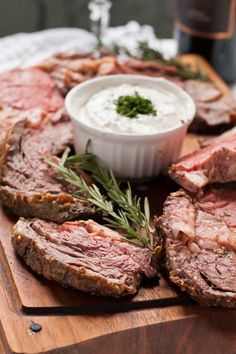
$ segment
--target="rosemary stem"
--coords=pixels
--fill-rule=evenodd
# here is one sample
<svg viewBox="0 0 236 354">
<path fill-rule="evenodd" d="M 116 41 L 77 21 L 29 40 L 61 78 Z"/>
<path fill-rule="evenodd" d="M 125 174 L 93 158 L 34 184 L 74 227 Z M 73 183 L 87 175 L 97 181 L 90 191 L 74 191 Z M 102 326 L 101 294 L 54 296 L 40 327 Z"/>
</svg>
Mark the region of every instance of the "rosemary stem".
<svg viewBox="0 0 236 354">
<path fill-rule="evenodd" d="M 63 177 L 66 182 L 71 184 L 78 188 L 77 194 L 83 192 L 82 198 L 87 200 L 94 205 L 96 209 L 106 213 L 104 220 L 109 227 L 123 230 L 123 236 L 127 241 L 142 247 L 153 249 L 153 234 L 150 229 L 150 213 L 148 199 L 144 199 L 144 211 L 142 211 L 140 198 L 133 196 L 130 184 L 127 184 L 127 188 L 123 191 L 112 172 L 105 171 L 96 163 L 94 155 L 90 154 L 75 155 L 68 158 L 69 151 L 67 148 L 59 162 L 55 162 L 45 158 L 47 163 L 57 170 L 58 173 Z M 103 187 L 106 192 L 106 196 L 102 194 L 100 190 L 96 184 L 88 185 L 85 181 L 82 176 L 77 173 L 75 169 L 80 169 L 92 173 L 93 178 Z M 117 210 L 113 209 L 115 204 Z"/>
</svg>

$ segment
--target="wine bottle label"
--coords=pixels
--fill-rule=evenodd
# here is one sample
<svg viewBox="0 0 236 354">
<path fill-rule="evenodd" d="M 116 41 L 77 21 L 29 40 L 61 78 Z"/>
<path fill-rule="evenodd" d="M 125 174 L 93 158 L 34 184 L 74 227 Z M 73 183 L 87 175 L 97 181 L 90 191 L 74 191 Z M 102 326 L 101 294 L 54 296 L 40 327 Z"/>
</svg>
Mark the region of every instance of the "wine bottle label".
<svg viewBox="0 0 236 354">
<path fill-rule="evenodd" d="M 176 26 L 182 31 L 190 34 L 194 36 L 202 37 L 207 38 L 228 38 L 232 36 L 234 31 L 235 7 L 235 0 L 176 0 Z"/>
</svg>

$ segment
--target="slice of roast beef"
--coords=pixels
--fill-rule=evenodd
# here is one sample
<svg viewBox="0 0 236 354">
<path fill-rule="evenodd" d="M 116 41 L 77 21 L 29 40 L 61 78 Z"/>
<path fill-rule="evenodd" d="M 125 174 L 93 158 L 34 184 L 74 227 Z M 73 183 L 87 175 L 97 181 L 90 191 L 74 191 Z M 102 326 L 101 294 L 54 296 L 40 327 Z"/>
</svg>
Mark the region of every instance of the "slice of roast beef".
<svg viewBox="0 0 236 354">
<path fill-rule="evenodd" d="M 65 95 L 71 88 L 80 83 L 91 78 L 98 76 L 112 74 L 116 74 L 123 73 L 119 65 L 117 58 L 113 56 L 93 57 L 90 53 L 86 56 L 74 55 L 59 53 L 47 59 L 41 63 L 38 67 L 48 73 L 57 85 L 63 95 Z"/>
<path fill-rule="evenodd" d="M 223 132 L 235 126 L 236 122 L 236 102 L 235 98 L 231 95 L 226 95 L 221 98 L 211 102 L 200 102 L 202 101 L 195 102 L 197 108 L 195 117 L 193 121 L 189 127 L 189 131 L 193 133 L 206 134 L 218 134 Z"/>
<path fill-rule="evenodd" d="M 236 101 L 232 94 L 224 94 L 211 82 L 205 82 L 198 80 L 187 80 L 182 82 L 183 89 L 187 91 L 194 100 L 197 108 L 195 117 L 193 121 L 189 127 L 189 131 L 194 133 L 205 134 L 218 134 L 223 132 L 233 127 L 236 123 Z"/>
<path fill-rule="evenodd" d="M 36 108 L 40 108 L 48 112 L 55 112 L 63 106 L 63 100 L 55 84 L 48 74 L 36 68 L 28 68 L 26 69 L 16 69 L 0 74 L 0 100 L 1 104 L 5 104 L 19 110 L 26 110 Z"/>
<path fill-rule="evenodd" d="M 209 102 L 214 101 L 218 99 L 222 96 L 222 92 L 212 83 L 198 80 L 185 80 L 183 83 L 183 87 L 186 92 L 193 98 L 196 103 L 201 102 Z"/>
<path fill-rule="evenodd" d="M 169 273 L 169 279 L 183 290 L 187 292 L 202 305 L 230 307 L 236 307 L 236 190 L 236 186 L 231 184 L 219 187 L 208 188 L 194 197 L 184 191 L 179 191 L 171 194 L 165 202 L 163 214 L 156 222 L 158 237 L 158 241 L 165 253 L 162 260 Z"/>
<path fill-rule="evenodd" d="M 208 184 L 217 182 L 222 183 L 236 181 L 236 140 L 234 135 L 229 135 L 216 141 L 202 149 L 185 156 L 172 165 L 168 173 L 176 182 L 184 188 L 192 192 L 196 192 Z"/>
<path fill-rule="evenodd" d="M 56 85 L 49 75 L 43 71 L 35 68 L 28 68 L 26 69 L 16 69 L 0 74 L 0 143 L 5 137 L 6 133 L 10 126 L 14 124 L 18 121 L 26 118 L 33 123 L 39 122 L 43 119 L 54 119 L 62 109 L 64 105 L 64 101 Z"/>
<path fill-rule="evenodd" d="M 46 222 L 38 219 L 28 220 L 21 218 L 17 223 L 14 228 L 12 239 L 13 245 L 16 251 L 34 271 L 48 279 L 56 281 L 64 285 L 68 285 L 80 290 L 99 295 L 119 297 L 125 295 L 134 294 L 138 289 L 143 276 L 152 277 L 156 275 L 157 271 L 151 264 L 151 251 L 126 243 L 118 233 L 98 224 L 91 220 L 85 221 L 66 222 L 60 225 L 50 222 Z"/>
<path fill-rule="evenodd" d="M 82 82 L 88 79 L 99 76 L 115 74 L 138 74 L 159 77 L 165 77 L 181 85 L 181 80 L 177 74 L 176 68 L 173 66 L 166 65 L 152 61 L 144 61 L 131 58 L 121 62 L 117 56 L 111 55 L 107 55 L 97 58 L 88 53 L 87 57 L 83 56 L 73 55 L 68 54 L 68 55 L 61 53 L 47 59 L 38 66 L 41 69 L 49 73 L 63 94 L 65 95 L 69 89 Z"/>
<path fill-rule="evenodd" d="M 17 215 L 26 217 L 30 216 L 58 222 L 80 218 L 88 218 L 94 215 L 94 209 L 85 201 L 74 197 L 70 194 L 71 190 L 71 186 L 65 184 L 56 177 L 52 169 L 44 160 L 45 157 L 49 157 L 60 154 L 64 151 L 65 147 L 72 144 L 71 122 L 61 120 L 54 123 L 49 122 L 38 125 L 33 125 L 25 121 L 19 121 L 9 132 L 6 140 L 1 158 L 0 199 L 3 205 L 8 207 L 11 211 Z"/>
</svg>

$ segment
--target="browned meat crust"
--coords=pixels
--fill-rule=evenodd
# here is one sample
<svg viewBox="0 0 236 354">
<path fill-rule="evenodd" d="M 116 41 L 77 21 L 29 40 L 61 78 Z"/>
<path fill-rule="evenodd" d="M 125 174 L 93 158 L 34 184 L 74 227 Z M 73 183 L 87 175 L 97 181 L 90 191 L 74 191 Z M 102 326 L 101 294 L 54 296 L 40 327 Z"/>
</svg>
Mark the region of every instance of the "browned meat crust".
<svg viewBox="0 0 236 354">
<path fill-rule="evenodd" d="M 25 220 L 21 218 L 14 227 L 12 238 L 13 245 L 16 251 L 34 271 L 48 279 L 56 281 L 64 285 L 72 286 L 77 289 L 98 295 L 118 297 L 135 293 L 138 289 L 143 276 L 152 277 L 158 274 L 151 264 L 151 251 L 131 245 L 123 241 L 119 234 L 98 224 L 91 220 L 85 221 L 67 222 L 61 225 L 51 223 L 36 219 L 32 220 Z"/>
<path fill-rule="evenodd" d="M 56 177 L 52 169 L 44 160 L 45 157 L 61 154 L 67 145 L 71 145 L 72 141 L 71 122 L 62 120 L 55 123 L 48 122 L 33 127 L 26 121 L 20 121 L 10 130 L 4 146 L 3 152 L 1 158 L 0 199 L 3 205 L 8 207 L 11 211 L 17 215 L 27 217 L 38 217 L 43 219 L 61 222 L 78 218 L 89 218 L 96 215 L 93 209 L 88 202 L 74 197 L 69 193 L 72 192 L 71 186 L 65 184 Z"/>
<path fill-rule="evenodd" d="M 177 285 L 184 291 L 190 294 L 191 297 L 203 305 L 210 306 L 218 306 L 236 308 L 236 244 L 235 240 L 236 228 L 236 190 L 235 186 L 230 185 L 224 188 L 221 187 L 208 189 L 204 191 L 203 195 L 200 194 L 195 198 L 183 191 L 172 193 L 165 202 L 163 214 L 160 218 L 156 220 L 156 226 L 158 237 L 158 242 L 161 246 L 164 254 L 162 261 L 169 273 L 170 280 Z"/>
</svg>

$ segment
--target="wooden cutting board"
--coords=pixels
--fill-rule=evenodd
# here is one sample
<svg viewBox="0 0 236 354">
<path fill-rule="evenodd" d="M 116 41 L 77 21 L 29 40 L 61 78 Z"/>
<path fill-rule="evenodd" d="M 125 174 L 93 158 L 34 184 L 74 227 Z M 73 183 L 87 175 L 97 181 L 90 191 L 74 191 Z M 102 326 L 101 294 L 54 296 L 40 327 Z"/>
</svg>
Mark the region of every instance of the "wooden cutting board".
<svg viewBox="0 0 236 354">
<path fill-rule="evenodd" d="M 136 296 L 123 298 L 118 300 L 93 296 L 68 288 L 64 288 L 57 284 L 46 280 L 34 274 L 14 253 L 10 239 L 11 231 L 16 219 L 5 211 L 0 209 L 0 301 L 1 305 L 0 324 L 0 354 L 15 353 L 96 354 L 150 354 L 172 354 L 197 353 L 201 354 L 236 353 L 236 339 L 235 335 L 236 321 L 236 311 L 223 309 L 203 308 L 191 301 L 189 297 L 173 286 L 162 275 L 159 282 L 155 281 L 144 285 Z M 138 193 L 142 196 L 147 195 L 151 202 L 151 209 L 153 214 L 160 214 L 164 200 L 170 192 L 176 189 L 176 185 L 161 175 L 152 182 L 136 186 Z M 205 62 L 201 57 L 186 55 L 182 60 L 202 67 L 225 94 L 229 92 L 228 88 Z M 197 137 L 189 134 L 185 139 L 182 154 L 198 149 Z M 39 324 L 42 329 L 36 333 L 29 329 L 33 323 Z"/>
</svg>

